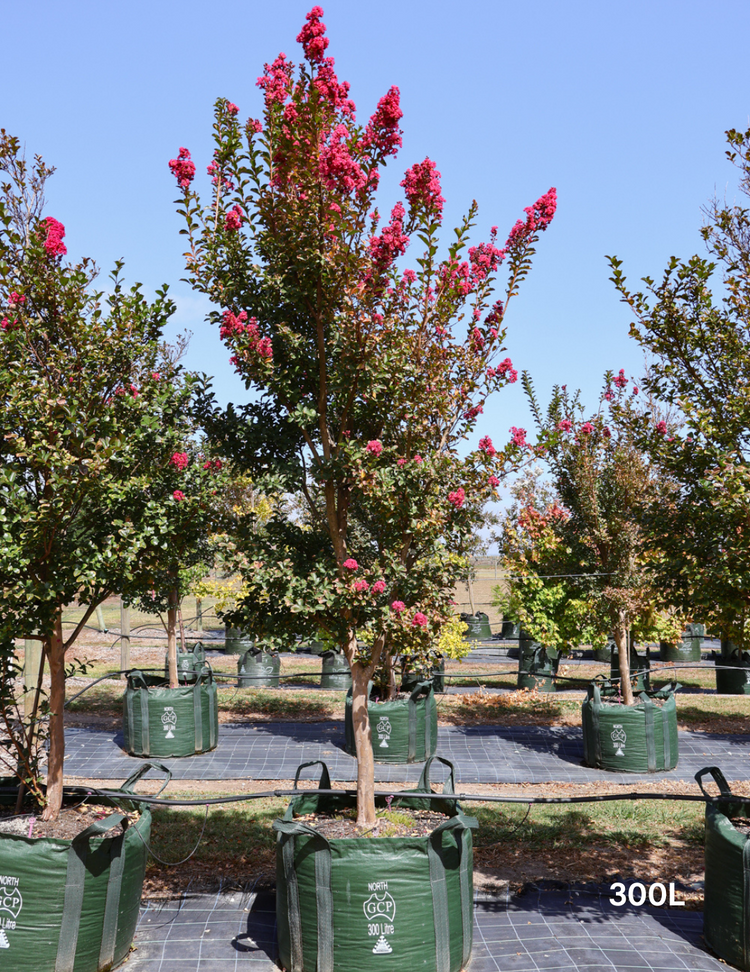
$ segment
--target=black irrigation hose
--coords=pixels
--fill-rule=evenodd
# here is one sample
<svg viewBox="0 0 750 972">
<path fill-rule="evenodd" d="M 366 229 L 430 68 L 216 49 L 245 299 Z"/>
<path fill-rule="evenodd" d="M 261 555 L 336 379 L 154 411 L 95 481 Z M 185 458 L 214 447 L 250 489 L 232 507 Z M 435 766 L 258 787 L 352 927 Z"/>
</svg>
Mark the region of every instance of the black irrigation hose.
<svg viewBox="0 0 750 972">
<path fill-rule="evenodd" d="M 712 803 L 729 802 L 748 802 L 748 798 L 735 794 L 708 798 L 701 794 L 686 794 L 643 792 L 636 792 L 563 797 L 538 797 L 483 794 L 445 793 L 423 793 L 411 790 L 375 791 L 375 797 L 411 797 L 430 800 L 441 800 L 448 799 L 466 802 L 476 802 L 542 805 L 636 801 L 645 800 Z M 84 791 L 90 796 L 99 796 L 111 799 L 122 799 L 160 807 L 195 806 L 207 806 L 264 799 L 292 797 L 307 794 L 356 796 L 356 789 L 280 789 L 204 799 L 166 799 L 128 792 L 76 786 L 63 788 L 65 792 L 77 795 Z M 0 794 L 17 794 L 17 787 L 0 787 Z"/>
</svg>

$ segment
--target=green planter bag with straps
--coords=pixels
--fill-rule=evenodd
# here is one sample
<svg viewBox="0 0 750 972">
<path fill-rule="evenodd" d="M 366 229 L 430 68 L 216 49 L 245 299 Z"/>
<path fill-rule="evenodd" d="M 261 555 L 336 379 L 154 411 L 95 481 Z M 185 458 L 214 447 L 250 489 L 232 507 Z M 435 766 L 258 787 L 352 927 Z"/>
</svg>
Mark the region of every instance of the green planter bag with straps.
<svg viewBox="0 0 750 972">
<path fill-rule="evenodd" d="M 409 763 L 423 761 L 435 754 L 437 742 L 437 710 L 432 681 L 421 681 L 413 689 L 408 698 L 391 700 L 380 703 L 370 700 L 368 708 L 374 758 L 376 762 L 399 763 Z M 352 692 L 350 688 L 346 698 L 345 713 L 345 749 L 351 755 L 356 756 L 352 715 Z"/>
<path fill-rule="evenodd" d="M 183 685 L 173 689 L 166 687 L 149 687 L 138 670 L 128 673 L 123 716 L 124 747 L 129 754 L 138 756 L 179 757 L 210 751 L 216 747 L 218 739 L 218 714 L 217 691 L 210 665 L 207 662 L 192 685 Z"/>
<path fill-rule="evenodd" d="M 96 803 L 111 806 L 113 812 L 71 840 L 52 838 L 31 838 L 9 833 L 0 833 L 0 968 L 9 972 L 104 972 L 126 960 L 136 929 L 150 837 L 151 811 L 134 796 L 132 800 L 95 796 Z M 168 783 L 172 773 L 159 763 L 146 763 L 130 776 L 120 789 L 131 793 L 136 782 L 152 767 L 164 771 Z M 127 819 L 121 811 L 140 810 L 140 818 L 115 837 L 102 837 L 103 833 Z"/>
<path fill-rule="evenodd" d="M 199 641 L 191 650 L 183 652 L 178 650 L 177 655 L 177 669 L 178 681 L 182 684 L 191 684 L 195 682 L 197 678 L 197 673 L 201 671 L 206 664 L 206 656 L 204 646 Z M 169 660 L 168 653 L 165 657 L 165 679 L 169 680 Z"/>
<path fill-rule="evenodd" d="M 750 841 L 748 835 L 737 830 L 729 818 L 750 816 L 750 802 L 738 795 L 734 802 L 716 801 L 705 789 L 702 778 L 709 773 L 719 787 L 721 796 L 728 797 L 734 796 L 719 767 L 707 767 L 696 773 L 695 778 L 706 797 L 705 835 L 704 934 L 705 941 L 714 952 L 727 962 L 747 972 L 750 972 Z"/>
<path fill-rule="evenodd" d="M 322 667 L 320 689 L 332 689 L 347 690 L 351 688 L 352 682 L 350 666 L 344 654 L 338 650 L 328 649 L 322 653 Z"/>
<path fill-rule="evenodd" d="M 281 965 L 290 972 L 397 972 L 416 969 L 426 972 L 458 972 L 469 963 L 472 945 L 473 917 L 473 849 L 471 829 L 477 827 L 477 819 L 465 816 L 455 797 L 453 764 L 436 756 L 426 762 L 418 787 L 407 796 L 394 796 L 391 807 L 429 808 L 445 814 L 448 819 L 425 837 L 375 837 L 327 839 L 312 827 L 294 818 L 311 813 L 336 813 L 356 807 L 355 796 L 344 793 L 329 795 L 310 790 L 292 799 L 283 818 L 274 822 L 277 838 L 277 930 Z M 435 757 L 451 769 L 439 800 L 420 799 L 418 793 L 430 793 L 429 768 Z M 330 779 L 326 765 L 321 763 L 320 790 L 330 790 Z M 385 798 L 375 798 L 378 809 L 386 808 Z M 300 765 L 295 778 L 295 788 L 302 769 L 316 762 Z"/>
<path fill-rule="evenodd" d="M 750 652 L 740 650 L 734 643 L 722 638 L 721 645 L 721 654 L 712 653 L 716 668 L 716 678 L 717 694 L 750 695 Z"/>
<path fill-rule="evenodd" d="M 280 670 L 281 662 L 278 652 L 271 652 L 255 646 L 239 657 L 237 662 L 238 676 L 237 685 L 242 688 L 279 687 Z"/>
<path fill-rule="evenodd" d="M 678 763 L 678 743 L 675 693 L 680 687 L 678 683 L 672 683 L 655 692 L 641 693 L 639 702 L 629 707 L 615 701 L 617 689 L 606 680 L 589 684 L 587 698 L 582 704 L 582 720 L 584 751 L 584 764 L 611 771 L 642 773 L 672 770 Z M 664 702 L 656 706 L 654 698 Z M 607 694 L 613 699 L 610 703 L 606 701 Z"/>
</svg>

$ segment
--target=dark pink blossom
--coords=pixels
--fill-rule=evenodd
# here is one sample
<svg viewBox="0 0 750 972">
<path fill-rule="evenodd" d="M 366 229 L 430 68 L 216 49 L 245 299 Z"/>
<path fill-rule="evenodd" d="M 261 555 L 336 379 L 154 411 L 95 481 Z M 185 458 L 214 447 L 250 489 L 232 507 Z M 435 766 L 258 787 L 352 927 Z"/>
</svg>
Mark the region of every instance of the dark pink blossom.
<svg viewBox="0 0 750 972">
<path fill-rule="evenodd" d="M 403 466 L 406 464 L 407 460 L 405 458 L 401 458 L 397 460 L 397 465 L 399 466 Z"/>
<path fill-rule="evenodd" d="M 486 452 L 490 456 L 496 455 L 496 451 L 494 447 L 491 439 L 488 435 L 479 440 L 479 450 Z"/>
<path fill-rule="evenodd" d="M 521 428 L 511 427 L 510 431 L 513 444 L 519 447 L 524 447 L 527 445 L 526 438 L 527 433 L 525 429 Z"/>
<path fill-rule="evenodd" d="M 494 489 L 500 485 L 500 480 L 493 473 L 488 479 L 488 485 Z"/>
<path fill-rule="evenodd" d="M 48 256 L 64 256 L 67 252 L 67 247 L 62 241 L 65 236 L 65 229 L 64 225 L 53 217 L 48 217 L 41 221 L 46 230 L 46 237 L 44 243 L 44 247 Z"/>
<path fill-rule="evenodd" d="M 329 57 L 323 59 L 319 66 L 313 82 L 314 86 L 323 98 L 328 101 L 333 108 L 345 115 L 353 117 L 355 110 L 355 104 L 348 98 L 349 88 L 348 82 L 339 82 L 334 69 L 334 59 Z"/>
<path fill-rule="evenodd" d="M 613 382 L 618 388 L 623 389 L 627 386 L 628 380 L 625 376 L 624 369 L 620 369 L 619 373 L 613 380 Z"/>
<path fill-rule="evenodd" d="M 590 422 L 584 422 L 580 427 L 580 432 L 585 435 L 591 435 L 595 430 L 594 425 Z"/>
<path fill-rule="evenodd" d="M 0 323 L 0 328 L 4 331 L 10 331 L 14 330 L 17 324 L 17 321 L 10 321 L 7 317 L 2 319 Z"/>
<path fill-rule="evenodd" d="M 350 192 L 361 189 L 366 185 L 367 179 L 365 174 L 357 162 L 352 158 L 347 142 L 349 131 L 345 125 L 341 124 L 334 128 L 320 153 L 319 160 L 319 170 L 322 181 L 330 189 L 336 191 Z"/>
<path fill-rule="evenodd" d="M 296 38 L 297 42 L 302 44 L 306 57 L 311 63 L 318 64 L 323 60 L 329 41 L 325 36 L 326 28 L 320 19 L 324 15 L 321 6 L 314 6 L 306 16 L 306 23 Z"/>
<path fill-rule="evenodd" d="M 372 440 L 367 443 L 366 447 L 366 451 L 374 455 L 374 456 L 378 456 L 382 453 L 383 449 L 382 443 L 378 440 Z"/>
<path fill-rule="evenodd" d="M 273 355 L 273 350 L 271 341 L 269 337 L 264 337 L 259 340 L 255 346 L 257 353 L 262 357 L 268 359 L 272 359 Z"/>
<path fill-rule="evenodd" d="M 264 74 L 258 78 L 256 84 L 264 91 L 266 107 L 270 107 L 274 103 L 283 104 L 291 90 L 293 66 L 284 53 L 280 53 L 271 65 L 264 64 Z"/>
<path fill-rule="evenodd" d="M 483 404 L 480 404 L 469 408 L 464 414 L 464 418 L 471 420 L 475 419 L 478 415 L 483 413 Z"/>
<path fill-rule="evenodd" d="M 418 465 L 423 463 L 423 459 L 420 454 L 416 454 L 413 458 L 413 462 Z"/>
<path fill-rule="evenodd" d="M 421 163 L 416 163 L 406 172 L 401 184 L 404 190 L 411 210 L 441 215 L 443 207 L 445 201 L 441 194 L 440 173 L 436 168 L 436 164 L 427 158 Z"/>
<path fill-rule="evenodd" d="M 398 87 L 393 86 L 379 101 L 377 108 L 368 123 L 363 140 L 363 145 L 368 148 L 374 148 L 383 156 L 395 155 L 402 144 L 402 133 L 399 127 L 399 122 L 403 115 L 400 105 L 400 93 Z"/>
<path fill-rule="evenodd" d="M 220 336 L 222 340 L 226 340 L 237 334 L 243 334 L 247 329 L 247 312 L 241 311 L 236 316 L 232 311 L 228 309 L 223 312 L 222 319 L 223 323 L 220 329 Z M 257 335 L 257 319 L 251 318 L 249 324 L 255 326 L 255 332 Z"/>
<path fill-rule="evenodd" d="M 344 561 L 342 566 L 346 569 L 355 572 L 359 566 L 357 561 L 353 558 L 349 558 L 345 561 Z"/>
<path fill-rule="evenodd" d="M 258 119 L 254 119 L 250 118 L 247 122 L 245 127 L 248 134 L 256 134 L 262 132 L 262 123 Z"/>
<path fill-rule="evenodd" d="M 400 614 L 406 610 L 406 606 L 404 602 L 399 600 L 394 600 L 391 605 L 391 609 L 397 614 Z"/>
<path fill-rule="evenodd" d="M 666 421 L 662 420 L 655 424 L 655 428 L 656 432 L 664 436 L 666 435 L 667 431 L 667 425 Z"/>
<path fill-rule="evenodd" d="M 384 593 L 386 588 L 386 584 L 384 580 L 380 579 L 373 583 L 371 590 L 373 594 L 377 594 L 378 595 Z"/>
<path fill-rule="evenodd" d="M 181 452 L 175 452 L 170 459 L 170 464 L 174 466 L 181 471 L 187 468 L 189 461 L 188 454 Z"/>
<path fill-rule="evenodd" d="M 363 592 L 369 590 L 369 584 L 366 580 L 362 579 L 357 579 L 353 584 L 353 589 L 357 592 Z"/>
<path fill-rule="evenodd" d="M 238 106 L 231 102 L 227 102 L 226 109 L 229 115 L 236 116 L 239 112 Z"/>
<path fill-rule="evenodd" d="M 632 394 L 634 395 L 638 395 L 639 394 L 639 390 L 638 387 L 634 386 L 632 390 Z"/>
<path fill-rule="evenodd" d="M 403 278 L 405 282 L 410 283 L 414 283 L 416 280 L 416 274 L 414 270 L 408 269 L 404 271 Z"/>
<path fill-rule="evenodd" d="M 412 619 L 412 626 L 425 628 L 428 624 L 428 617 L 421 612 L 416 612 Z"/>
<path fill-rule="evenodd" d="M 605 438 L 611 438 L 611 431 L 609 427 L 605 425 L 602 429 L 602 433 Z"/>
<path fill-rule="evenodd" d="M 224 226 L 226 231 L 231 232 L 235 232 L 241 227 L 243 220 L 243 213 L 239 204 L 235 204 L 230 211 L 226 214 Z"/>
<path fill-rule="evenodd" d="M 26 300 L 26 297 L 17 293 L 18 292 L 12 291 L 8 299 L 9 306 L 14 306 L 23 304 Z"/>
<path fill-rule="evenodd" d="M 500 362 L 495 369 L 495 375 L 498 377 L 506 377 L 509 383 L 515 383 L 518 377 L 517 372 L 513 367 L 512 362 L 510 358 L 507 358 Z"/>
<path fill-rule="evenodd" d="M 130 390 L 133 398 L 138 397 L 140 393 L 138 389 L 134 384 L 130 384 L 129 387 Z"/>
<path fill-rule="evenodd" d="M 191 154 L 187 148 L 180 147 L 177 159 L 173 159 L 169 161 L 169 166 L 179 185 L 183 190 L 187 190 L 195 175 L 195 165 L 191 160 Z"/>
<path fill-rule="evenodd" d="M 522 245 L 535 233 L 545 231 L 553 219 L 556 210 L 557 200 L 555 187 L 551 189 L 541 197 L 531 206 L 525 208 L 526 221 L 518 220 L 510 232 L 506 245 L 506 249 Z"/>
<path fill-rule="evenodd" d="M 175 490 L 173 493 L 173 498 L 179 502 L 185 500 L 185 494 L 179 490 Z"/>
<path fill-rule="evenodd" d="M 388 268 L 399 256 L 403 255 L 410 241 L 408 236 L 403 231 L 403 221 L 405 214 L 403 205 L 399 202 L 393 208 L 389 224 L 384 227 L 380 236 L 372 236 L 369 242 L 370 251 L 377 268 L 381 272 Z"/>
<path fill-rule="evenodd" d="M 563 432 L 569 432 L 573 429 L 572 421 L 566 418 L 558 422 L 557 429 Z"/>
<path fill-rule="evenodd" d="M 605 400 L 609 402 L 613 400 L 614 396 L 612 390 L 608 387 L 605 392 L 603 396 Z"/>
<path fill-rule="evenodd" d="M 152 379 L 153 380 L 158 382 L 161 378 L 161 376 L 159 372 L 154 371 L 151 375 Z"/>
<path fill-rule="evenodd" d="M 461 487 L 456 490 L 448 493 L 448 501 L 455 507 L 459 509 L 463 506 L 466 496 L 465 490 Z"/>
</svg>

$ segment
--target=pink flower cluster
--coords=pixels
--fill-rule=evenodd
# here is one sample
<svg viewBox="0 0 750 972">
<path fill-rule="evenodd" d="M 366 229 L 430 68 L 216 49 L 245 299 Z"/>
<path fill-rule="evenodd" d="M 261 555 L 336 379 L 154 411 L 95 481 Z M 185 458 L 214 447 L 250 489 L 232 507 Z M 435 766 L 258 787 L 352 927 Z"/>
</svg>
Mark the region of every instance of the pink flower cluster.
<svg viewBox="0 0 750 972">
<path fill-rule="evenodd" d="M 511 427 L 510 431 L 513 444 L 519 447 L 524 447 L 527 445 L 526 438 L 527 433 L 525 429 L 521 428 Z"/>
<path fill-rule="evenodd" d="M 372 440 L 367 443 L 366 447 L 366 451 L 377 457 L 382 453 L 383 449 L 382 443 L 378 440 Z"/>
<path fill-rule="evenodd" d="M 491 456 L 495 456 L 496 452 L 491 439 L 488 435 L 479 440 L 479 449 L 484 452 Z"/>
<path fill-rule="evenodd" d="M 12 321 L 5 317 L 0 322 L 0 329 L 4 331 L 11 331 L 15 329 L 18 325 L 18 321 Z"/>
<path fill-rule="evenodd" d="M 267 337 L 260 337 L 257 319 L 253 317 L 248 320 L 246 311 L 242 311 L 236 315 L 228 308 L 223 314 L 223 322 L 220 332 L 220 337 L 225 341 L 229 340 L 236 335 L 242 335 L 247 341 L 250 350 L 255 350 L 260 357 L 272 360 L 273 352 L 271 340 Z M 230 363 L 237 365 L 238 361 L 235 355 L 234 360 L 230 359 Z"/>
<path fill-rule="evenodd" d="M 440 281 L 443 289 L 453 291 L 460 296 L 464 297 L 468 295 L 472 288 L 470 264 L 465 261 L 462 262 L 455 258 L 452 258 L 440 268 Z"/>
<path fill-rule="evenodd" d="M 183 190 L 187 190 L 195 175 L 195 165 L 191 160 L 191 156 L 190 151 L 182 146 L 179 150 L 177 159 L 173 159 L 169 161 L 169 167 L 177 180 L 178 184 Z"/>
<path fill-rule="evenodd" d="M 322 63 L 329 41 L 325 36 L 326 28 L 320 19 L 324 12 L 320 6 L 314 6 L 306 16 L 306 23 L 296 38 L 297 42 L 302 44 L 307 59 L 313 64 Z"/>
<path fill-rule="evenodd" d="M 488 484 L 492 489 L 497 488 L 500 484 L 500 480 L 493 473 L 488 479 Z"/>
<path fill-rule="evenodd" d="M 179 502 L 185 500 L 185 494 L 179 490 L 175 490 L 173 493 L 173 497 L 175 501 Z"/>
<path fill-rule="evenodd" d="M 65 228 L 63 224 L 53 217 L 48 217 L 42 220 L 42 224 L 46 229 L 46 238 L 44 242 L 44 247 L 48 256 L 64 256 L 67 252 L 67 247 L 62 241 L 65 236 Z"/>
<path fill-rule="evenodd" d="M 667 430 L 667 425 L 666 421 L 662 420 L 655 424 L 656 432 L 661 435 L 666 436 Z"/>
<path fill-rule="evenodd" d="M 399 600 L 394 600 L 391 605 L 391 609 L 398 615 L 402 613 L 406 610 L 406 606 L 404 602 Z"/>
<path fill-rule="evenodd" d="M 291 82 L 293 66 L 284 53 L 280 53 L 271 65 L 264 64 L 264 74 L 257 79 L 256 84 L 264 93 L 266 106 L 270 107 L 274 102 L 280 104 L 284 103 L 291 89 Z"/>
<path fill-rule="evenodd" d="M 353 558 L 349 558 L 344 561 L 342 566 L 346 569 L 352 571 L 356 571 L 359 566 L 357 561 Z"/>
<path fill-rule="evenodd" d="M 353 588 L 356 592 L 360 593 L 369 590 L 369 584 L 366 580 L 362 579 L 357 579 L 353 584 Z"/>
<path fill-rule="evenodd" d="M 403 233 L 403 221 L 405 213 L 403 205 L 399 202 L 392 209 L 390 223 L 384 227 L 380 236 L 373 236 L 369 242 L 370 251 L 376 266 L 380 271 L 387 269 L 399 256 L 403 255 L 410 241 L 408 235 Z"/>
<path fill-rule="evenodd" d="M 559 421 L 557 427 L 558 430 L 564 432 L 569 432 L 573 429 L 572 421 L 566 418 Z"/>
<path fill-rule="evenodd" d="M 456 509 L 460 509 L 464 504 L 466 496 L 465 490 L 461 487 L 456 490 L 448 493 L 448 500 Z"/>
<path fill-rule="evenodd" d="M 350 192 L 361 189 L 366 185 L 367 177 L 359 165 L 351 156 L 347 141 L 349 133 L 346 125 L 340 124 L 334 128 L 320 153 L 319 162 L 319 170 L 322 181 L 330 190 L 337 191 Z"/>
<path fill-rule="evenodd" d="M 372 588 L 371 587 L 373 593 L 379 595 L 385 592 L 386 587 L 385 580 L 380 579 L 373 583 Z"/>
<path fill-rule="evenodd" d="M 473 406 L 464 412 L 464 417 L 468 420 L 472 420 L 476 418 L 479 414 L 483 414 L 483 404 L 478 404 L 480 405 Z"/>
<path fill-rule="evenodd" d="M 470 336 L 472 350 L 478 351 L 484 348 L 486 341 L 484 336 L 480 330 L 476 327 L 472 329 Z"/>
<path fill-rule="evenodd" d="M 207 172 L 212 178 L 212 184 L 218 187 L 221 180 L 221 189 L 226 192 L 231 192 L 235 187 L 232 181 L 222 170 L 215 158 L 207 167 Z"/>
<path fill-rule="evenodd" d="M 411 210 L 423 210 L 428 213 L 442 214 L 443 206 L 445 201 L 441 194 L 440 173 L 436 168 L 436 164 L 427 158 L 421 163 L 416 163 L 405 173 L 405 177 L 401 183 L 410 206 Z"/>
<path fill-rule="evenodd" d="M 505 251 L 494 246 L 497 228 L 493 226 L 490 242 L 480 244 L 469 249 L 469 258 L 472 265 L 472 277 L 475 284 L 485 280 L 489 274 L 495 272 L 507 253 Z"/>
<path fill-rule="evenodd" d="M 231 102 L 227 102 L 226 109 L 229 115 L 235 116 L 239 113 L 239 109 L 237 105 Z"/>
<path fill-rule="evenodd" d="M 348 98 L 349 88 L 349 82 L 340 82 L 334 70 L 334 59 L 330 57 L 324 59 L 318 68 L 317 74 L 313 82 L 314 86 L 323 98 L 328 101 L 331 107 L 345 115 L 353 117 L 355 112 L 355 104 Z"/>
<path fill-rule="evenodd" d="M 243 220 L 243 212 L 239 204 L 235 204 L 230 211 L 226 214 L 224 226 L 227 232 L 235 232 L 241 227 Z"/>
<path fill-rule="evenodd" d="M 222 461 L 218 459 L 214 460 L 208 460 L 204 463 L 202 468 L 206 470 L 211 470 L 220 471 L 223 465 Z"/>
<path fill-rule="evenodd" d="M 187 468 L 189 462 L 188 453 L 175 452 L 170 459 L 170 464 L 172 465 L 181 471 Z"/>
<path fill-rule="evenodd" d="M 400 105 L 400 92 L 398 87 L 392 86 L 385 96 L 381 98 L 375 111 L 368 123 L 363 140 L 364 148 L 374 148 L 383 156 L 395 155 L 402 144 L 402 133 L 399 127 L 399 122 L 403 115 Z"/>
<path fill-rule="evenodd" d="M 254 119 L 250 118 L 246 123 L 246 131 L 248 135 L 255 134 L 262 132 L 262 123 L 258 119 Z"/>
<path fill-rule="evenodd" d="M 487 378 L 497 377 L 502 378 L 506 376 L 508 383 L 515 383 L 518 377 L 518 373 L 513 367 L 512 362 L 510 358 L 506 358 L 495 367 L 487 369 Z"/>
<path fill-rule="evenodd" d="M 529 207 L 525 207 L 526 221 L 518 220 L 510 232 L 506 245 L 506 249 L 522 244 L 533 234 L 547 229 L 555 214 L 557 202 L 556 189 L 552 188 Z"/>
<path fill-rule="evenodd" d="M 613 380 L 614 383 L 618 388 L 623 389 L 627 386 L 628 380 L 625 376 L 624 369 L 620 369 L 619 373 Z"/>
<path fill-rule="evenodd" d="M 8 299 L 9 306 L 16 306 L 25 303 L 26 297 L 17 293 L 18 292 L 12 291 Z"/>
<path fill-rule="evenodd" d="M 590 422 L 584 422 L 580 427 L 580 432 L 585 435 L 591 435 L 595 430 L 594 425 Z"/>
<path fill-rule="evenodd" d="M 415 612 L 415 613 L 412 619 L 412 626 L 417 627 L 426 628 L 428 624 L 428 619 L 426 615 L 421 612 Z"/>
</svg>

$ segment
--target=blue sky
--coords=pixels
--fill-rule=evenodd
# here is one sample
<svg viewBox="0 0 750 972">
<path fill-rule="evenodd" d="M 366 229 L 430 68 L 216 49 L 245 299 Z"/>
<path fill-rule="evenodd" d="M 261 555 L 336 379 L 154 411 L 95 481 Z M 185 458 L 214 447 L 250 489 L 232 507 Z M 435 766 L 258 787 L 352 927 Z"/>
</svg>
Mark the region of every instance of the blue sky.
<svg viewBox="0 0 750 972">
<path fill-rule="evenodd" d="M 735 199 L 735 172 L 724 157 L 724 130 L 750 127 L 750 82 L 746 54 L 750 9 L 748 2 L 549 2 L 394 2 L 367 4 L 330 0 L 322 4 L 339 76 L 350 81 L 359 118 L 366 118 L 392 83 L 402 90 L 404 145 L 383 184 L 382 211 L 395 202 L 403 170 L 429 154 L 442 173 L 448 227 L 477 199 L 481 237 L 496 223 L 502 237 L 526 207 L 553 185 L 558 191 L 558 214 L 539 247 L 533 272 L 507 317 L 509 353 L 518 369 L 530 371 L 543 402 L 554 382 L 583 388 L 585 400 L 594 406 L 606 367 L 640 373 L 643 355 L 627 336 L 629 316 L 609 282 L 605 254 L 618 254 L 631 281 L 647 273 L 658 276 L 669 257 L 701 251 L 701 208 L 715 192 Z M 183 144 L 191 150 L 200 174 L 211 157 L 212 104 L 221 95 L 240 105 L 241 117 L 261 114 L 261 95 L 254 83 L 264 64 L 281 51 L 299 61 L 300 49 L 294 40 L 312 3 L 226 0 L 219 6 L 185 0 L 131 0 L 126 4 L 39 0 L 33 4 L 4 4 L 0 125 L 58 169 L 49 186 L 47 212 L 65 223 L 70 256 L 92 255 L 105 272 L 117 258 L 124 258 L 126 279 L 141 281 L 149 292 L 166 280 L 179 306 L 174 327 L 194 332 L 186 365 L 213 375 L 220 399 L 242 401 L 246 395 L 214 330 L 203 323 L 206 303 L 179 280 L 183 272 L 175 184 L 166 164 Z M 490 400 L 476 432 L 503 441 L 511 425 L 531 425 L 519 383 Z"/>
</svg>

